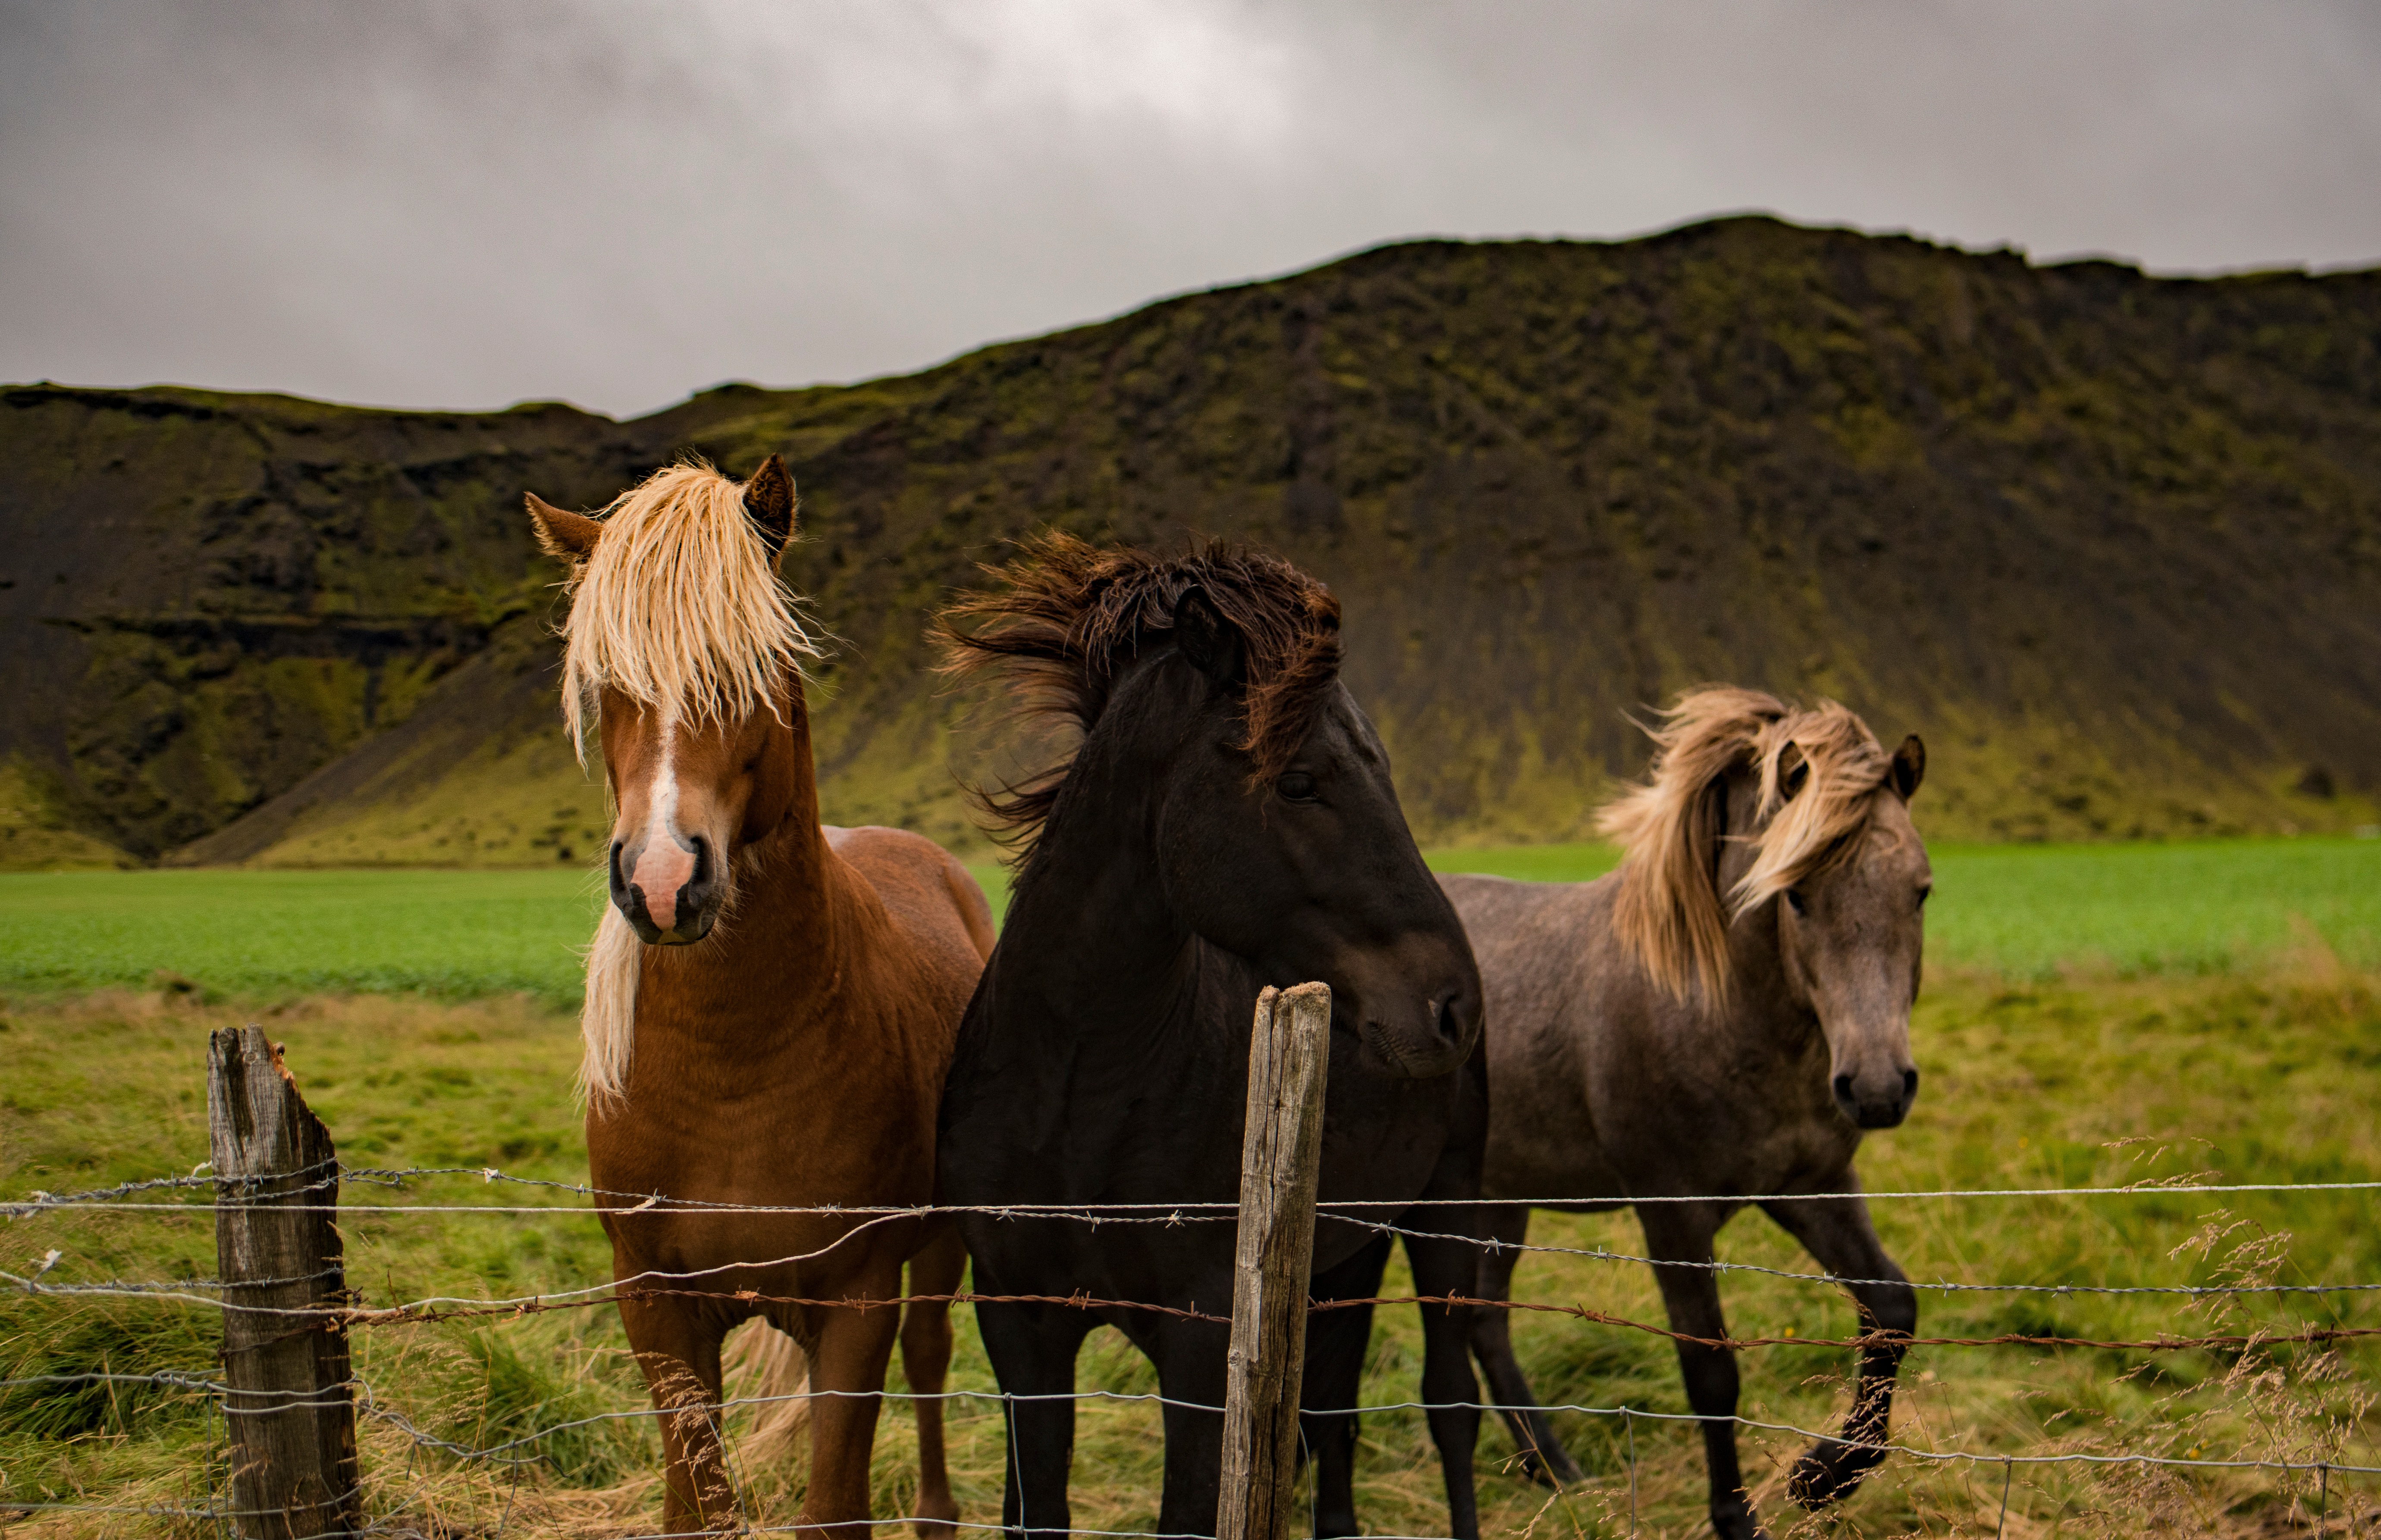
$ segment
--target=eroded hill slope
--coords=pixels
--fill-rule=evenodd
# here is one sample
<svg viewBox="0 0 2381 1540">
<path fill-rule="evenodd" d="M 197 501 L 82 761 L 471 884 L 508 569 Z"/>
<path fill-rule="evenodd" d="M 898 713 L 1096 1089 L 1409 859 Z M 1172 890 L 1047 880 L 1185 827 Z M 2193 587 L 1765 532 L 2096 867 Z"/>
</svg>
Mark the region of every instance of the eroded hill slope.
<svg viewBox="0 0 2381 1540">
<path fill-rule="evenodd" d="M 1046 522 L 1131 541 L 1216 533 L 1274 544 L 1326 577 L 1344 602 L 1351 682 L 1383 727 L 1414 822 L 1431 838 L 1566 837 L 1642 749 L 1623 714 L 1712 678 L 1846 699 L 1886 734 L 1922 730 L 1935 752 L 1923 820 L 1938 836 L 2061 837 L 2326 826 L 2370 821 L 2381 764 L 2381 274 L 2159 281 L 2106 263 L 2034 268 L 2020 258 L 1734 218 L 1635 242 L 1416 243 L 1382 249 L 1289 278 L 1170 299 L 1110 323 L 985 349 L 916 376 L 787 393 L 731 385 L 629 423 L 548 407 L 478 415 L 363 412 L 275 398 L 19 388 L 0 409 L 0 518 L 10 534 L 0 623 L 24 663 L 0 739 L 82 830 L 149 857 L 183 845 L 212 860 L 518 862 L 584 858 L 602 802 L 559 742 L 542 628 L 552 592 L 518 515 L 519 490 L 592 507 L 648 465 L 691 448 L 739 474 L 775 449 L 795 467 L 804 523 L 787 572 L 839 641 L 818 719 L 829 816 L 966 834 L 950 771 L 980 768 L 988 739 L 926 677 L 925 617 L 1004 538 Z"/>
</svg>

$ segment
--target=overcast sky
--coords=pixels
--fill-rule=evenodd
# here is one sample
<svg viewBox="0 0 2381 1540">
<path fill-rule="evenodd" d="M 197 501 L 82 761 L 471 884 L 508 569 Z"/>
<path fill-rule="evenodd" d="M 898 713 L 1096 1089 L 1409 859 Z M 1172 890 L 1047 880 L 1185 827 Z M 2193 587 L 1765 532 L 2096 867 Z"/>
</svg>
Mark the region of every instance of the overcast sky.
<svg viewBox="0 0 2381 1540">
<path fill-rule="evenodd" d="M 271 389 L 388 405 L 487 407 L 550 397 L 627 415 L 732 377 L 786 385 L 910 370 L 992 340 L 1108 316 L 1160 295 L 1296 269 L 1361 247 L 1422 234 L 1628 236 L 1734 209 L 2058 255 L 2107 252 L 2164 271 L 2381 262 L 2381 5 L 2194 0 L 1771 4 L 1160 0 L 927 0 L 234 4 L 0 0 L 0 379 Z"/>
</svg>

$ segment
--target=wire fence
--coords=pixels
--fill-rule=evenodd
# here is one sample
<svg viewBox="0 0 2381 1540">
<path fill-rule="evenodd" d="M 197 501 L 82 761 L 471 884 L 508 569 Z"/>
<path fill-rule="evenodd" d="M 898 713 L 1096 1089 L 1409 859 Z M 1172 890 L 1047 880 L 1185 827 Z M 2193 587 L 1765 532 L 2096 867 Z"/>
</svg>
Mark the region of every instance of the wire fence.
<svg viewBox="0 0 2381 1540">
<path fill-rule="evenodd" d="M 329 1161 L 282 1176 L 269 1195 L 253 1181 L 214 1176 L 207 1166 L 74 1193 L 32 1192 L 0 1204 L 0 1216 L 20 1221 L 71 1215 L 219 1216 L 253 1208 L 355 1216 L 608 1217 L 615 1222 L 700 1213 L 829 1218 L 848 1223 L 828 1246 L 762 1261 L 682 1273 L 652 1272 L 577 1289 L 502 1297 L 433 1295 L 385 1304 L 266 1305 L 223 1298 L 225 1289 L 319 1282 L 337 1269 L 258 1279 L 57 1277 L 58 1249 L 25 1273 L 0 1270 L 0 1280 L 23 1294 L 66 1302 L 112 1300 L 260 1315 L 369 1329 L 446 1322 L 514 1319 L 667 1295 L 735 1293 L 745 1303 L 833 1308 L 891 1308 L 920 1301 L 953 1303 L 1027 1302 L 1101 1312 L 1134 1311 L 1222 1323 L 1229 1317 L 1168 1303 L 1068 1295 L 928 1294 L 864 1301 L 812 1299 L 723 1288 L 723 1275 L 796 1266 L 875 1225 L 959 1214 L 1091 1226 L 1178 1226 L 1236 1222 L 1237 1203 L 869 1207 L 714 1204 L 509 1174 L 496 1167 L 351 1166 Z M 1841 1289 L 1895 1283 L 1944 1293 L 2166 1299 L 2187 1302 L 2302 1299 L 2348 1301 L 2381 1289 L 2373 1282 L 1863 1279 L 1719 1260 L 1671 1260 L 1612 1250 L 1500 1240 L 1415 1223 L 1429 1211 L 1511 1206 L 1579 1208 L 1578 1199 L 1318 1204 L 1317 1216 L 1385 1235 L 1613 1264 L 1696 1269 Z M 1637 1488 L 1635 1425 L 1732 1424 L 1742 1430 L 1818 1440 L 1928 1464 L 2001 1468 L 2005 1522 L 2008 1479 L 2019 1467 L 2073 1466 L 2183 1472 L 2259 1472 L 2315 1477 L 2326 1515 L 2332 1479 L 2381 1476 L 2381 1463 L 2258 1454 L 2061 1448 L 2029 1453 L 1937 1448 L 1904 1439 L 1860 1440 L 1784 1421 L 1563 1402 L 1536 1409 L 1484 1401 L 1388 1401 L 1340 1409 L 1359 1415 L 1466 1409 L 1489 1413 L 1554 1411 L 1621 1427 L 1632 1516 Z M 1703 1337 L 1576 1302 L 1410 1294 L 1309 1302 L 1310 1312 L 1406 1304 L 1551 1314 L 1712 1349 L 2011 1348 L 2236 1354 L 2337 1344 L 2381 1336 L 2381 1326 L 2329 1322 L 2133 1338 L 2099 1338 L 2047 1332 L 1925 1337 L 1872 1329 L 1850 1336 Z M 418 1425 L 384 1389 L 359 1375 L 331 1387 L 415 1452 L 518 1473 L 542 1463 L 554 1440 L 592 1427 L 645 1424 L 675 1410 L 633 1407 L 566 1419 L 485 1445 L 443 1437 Z M 2185 1179 L 2122 1185 L 1786 1194 L 1790 1201 L 1853 1198 L 1875 1204 L 2381 1193 L 2381 1181 L 2225 1183 Z M 0 1379 L 0 1394 L 132 1387 L 209 1399 L 225 1420 L 275 1409 L 220 1379 L 182 1372 L 130 1374 L 96 1370 Z M 0 1521 L 68 1515 L 148 1517 L 221 1526 L 250 1516 L 219 1497 L 203 1503 L 153 1504 L 64 1501 L 0 1494 Z M 1153 1393 L 1096 1389 L 1037 1396 L 959 1388 L 929 1397 L 886 1389 L 885 1399 L 1007 1406 L 1032 1401 L 1141 1403 L 1217 1413 L 1224 1409 Z M 401 1193 L 419 1184 L 462 1181 L 551 1195 L 547 1203 L 337 1202 L 340 1183 Z M 717 1404 L 720 1414 L 837 1394 L 806 1388 L 787 1394 L 729 1397 Z M 1739 1206 L 1767 1200 L 1738 1194 L 1667 1194 L 1625 1200 Z M 409 1534 L 401 1511 L 370 1521 L 364 1533 Z M 1174 1540 L 1147 1531 L 1079 1530 L 1109 1540 Z M 753 1524 L 746 1533 L 778 1533 L 793 1526 Z M 311 1192 L 324 1194 L 321 1204 L 288 1203 Z"/>
</svg>

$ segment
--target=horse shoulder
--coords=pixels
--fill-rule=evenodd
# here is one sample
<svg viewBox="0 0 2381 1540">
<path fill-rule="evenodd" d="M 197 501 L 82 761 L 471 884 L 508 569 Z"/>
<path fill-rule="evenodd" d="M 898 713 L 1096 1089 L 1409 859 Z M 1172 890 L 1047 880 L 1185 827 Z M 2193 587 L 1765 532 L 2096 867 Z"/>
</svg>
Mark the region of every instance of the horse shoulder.
<svg viewBox="0 0 2381 1540">
<path fill-rule="evenodd" d="M 942 1045 L 946 1049 L 991 948 L 992 924 L 989 907 L 979 886 L 962 865 L 939 845 L 912 832 L 882 826 L 822 827 L 830 849 L 881 906 L 893 934 L 894 950 L 910 954 L 895 959 L 894 974 L 916 979 L 929 986 Z"/>
<path fill-rule="evenodd" d="M 1569 1030 L 1589 980 L 1581 975 L 1596 953 L 1598 885 L 1537 883 L 1459 874 L 1440 878 L 1464 925 L 1483 979 L 1490 1034 L 1510 1048 Z"/>
</svg>

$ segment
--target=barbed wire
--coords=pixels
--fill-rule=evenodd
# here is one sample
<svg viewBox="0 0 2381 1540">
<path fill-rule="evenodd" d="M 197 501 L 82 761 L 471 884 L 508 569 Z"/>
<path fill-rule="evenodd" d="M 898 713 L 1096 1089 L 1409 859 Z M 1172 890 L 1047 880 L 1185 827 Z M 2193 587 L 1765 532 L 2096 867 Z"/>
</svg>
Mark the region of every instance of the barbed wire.
<svg viewBox="0 0 2381 1540">
<path fill-rule="evenodd" d="M 2158 1455 L 2142 1451 L 2098 1452 L 2071 1450 L 2031 1455 L 1925 1448 L 1887 1440 L 1862 1440 L 1822 1430 L 1729 1414 L 1657 1411 L 1623 1404 L 1607 1406 L 1558 1402 L 1529 1404 L 1466 1400 L 1366 1403 L 1346 1408 L 1301 1409 L 1306 1414 L 1330 1416 L 1464 1410 L 1496 1413 L 1545 1412 L 1697 1424 L 1729 1423 L 1740 1427 L 1823 1440 L 1860 1451 L 1985 1463 L 2148 1463 L 2170 1466 L 2381 1474 L 2381 1467 L 2332 1461 Z M 926 1393 L 888 1389 L 876 1391 L 808 1389 L 702 1402 L 703 1410 L 724 1412 L 756 1406 L 830 1399 L 875 1399 L 913 1402 L 967 1400 L 1016 1404 L 1075 1401 L 1143 1402 L 1203 1412 L 1223 1414 L 1224 1406 L 1167 1397 L 1160 1393 L 1098 1389 L 1036 1393 L 967 1388 Z M 605 1422 L 661 1418 L 678 1414 L 688 1407 L 631 1408 L 559 1423 L 480 1449 L 423 1435 L 421 1441 L 462 1458 L 482 1461 L 565 1432 Z M 30 1376 L 0 1381 L 0 1387 L 84 1379 L 258 1395 L 167 1370 L 145 1375 L 102 1374 Z M 328 1388 L 358 1391 L 357 1408 L 385 1419 L 389 1415 L 368 1381 L 354 1377 L 336 1385 L 285 1394 L 318 1394 Z"/>
<path fill-rule="evenodd" d="M 819 1217 L 972 1215 L 1084 1220 L 1096 1223 L 1217 1220 L 1237 1217 L 1237 1200 L 1209 1200 L 1166 1203 L 864 1205 L 749 1204 L 678 1197 L 512 1175 L 494 1167 L 339 1167 L 329 1176 L 289 1192 L 326 1189 L 344 1179 L 399 1188 L 409 1179 L 463 1178 L 586 1196 L 636 1200 L 630 1208 L 551 1204 L 299 1204 L 278 1201 L 252 1204 L 119 1201 L 141 1191 L 250 1186 L 325 1169 L 334 1163 L 320 1163 L 286 1173 L 233 1178 L 197 1175 L 202 1163 L 190 1175 L 157 1177 L 64 1195 L 35 1189 L 23 1199 L 0 1202 L 0 1215 L 15 1217 L 70 1209 L 183 1212 L 258 1207 L 290 1213 L 334 1209 L 344 1212 L 420 1214 L 581 1214 L 617 1217 L 634 1213 L 670 1215 L 700 1211 Z M 2381 1181 L 2206 1183 L 2178 1177 L 2118 1185 L 2030 1188 L 1924 1189 L 1776 1193 L 1622 1194 L 1592 1197 L 1330 1200 L 1317 1204 L 1318 1216 L 1355 1219 L 1360 1210 L 1443 1207 L 1580 1209 L 1593 1206 L 1627 1207 L 1651 1204 L 1743 1205 L 1772 1202 L 1962 1200 L 2381 1192 Z"/>
<path fill-rule="evenodd" d="M 1238 1203 L 951 1205 L 775 1205 L 688 1200 L 508 1174 L 494 1167 L 346 1167 L 328 1162 L 289 1172 L 227 1179 L 200 1173 L 145 1179 L 65 1195 L 35 1190 L 26 1201 L 0 1203 L 0 1216 L 17 1218 L 68 1210 L 208 1215 L 246 1210 L 377 1215 L 454 1214 L 610 1217 L 711 1212 L 857 1220 L 822 1248 L 773 1261 L 727 1264 L 687 1273 L 650 1272 L 575 1289 L 495 1300 L 438 1295 L 376 1309 L 356 1302 L 267 1307 L 206 1294 L 318 1281 L 339 1269 L 270 1280 L 44 1281 L 56 1252 L 30 1277 L 0 1272 L 0 1278 L 36 1295 L 136 1298 L 293 1317 L 305 1322 L 285 1337 L 331 1324 L 359 1327 L 507 1317 L 668 1297 L 729 1299 L 755 1306 L 845 1309 L 897 1308 L 918 1303 L 1035 1304 L 1079 1309 L 1147 1311 L 1219 1325 L 1229 1316 L 1178 1306 L 1069 1295 L 917 1294 L 871 1300 L 807 1298 L 739 1289 L 659 1287 L 807 1262 L 878 1225 L 963 1214 L 1011 1220 L 1171 1226 L 1236 1219 Z M 1860 1279 L 1741 1263 L 1679 1260 L 1416 1228 L 1374 1215 L 1430 1208 L 1621 1207 L 1650 1203 L 1727 1204 L 1838 1200 L 2053 1198 L 2376 1192 L 2381 1181 L 2221 1183 L 2180 1179 L 2109 1187 L 1923 1190 L 1795 1194 L 1656 1195 L 1592 1200 L 1381 1200 L 1318 1204 L 1317 1217 L 1398 1237 L 1654 1266 L 1747 1273 L 1845 1288 L 1900 1285 L 1940 1292 L 2183 1297 L 2327 1295 L 2381 1291 L 2381 1283 L 2053 1284 Z M 2124 1339 L 2030 1333 L 1923 1338 L 1881 1329 L 1838 1338 L 1695 1336 L 1581 1304 L 1485 1299 L 1450 1293 L 1309 1302 L 1310 1312 L 1397 1305 L 1550 1313 L 1710 1349 L 2037 1347 L 2158 1352 L 2327 1344 L 2381 1336 L 2381 1327 L 2330 1325 Z M 267 1415 L 310 1407 L 348 1406 L 397 1432 L 415 1448 L 516 1470 L 546 1457 L 518 1453 L 575 1428 L 672 1415 L 678 1406 L 594 1412 L 478 1448 L 425 1431 L 360 1379 L 299 1391 L 248 1391 L 190 1371 L 127 1374 L 101 1371 L 0 1378 L 0 1390 L 78 1384 L 145 1385 L 210 1397 L 226 1416 Z M 2330 1461 L 2068 1450 L 2029 1456 L 1921 1448 L 1889 1440 L 1861 1441 L 1782 1423 L 1618 1407 L 1404 1401 L 1346 1409 L 1356 1414 L 1410 1411 L 1559 1412 L 1596 1417 L 1729 1424 L 1934 1462 L 2073 1464 L 2381 1474 L 2381 1466 Z M 334 1190 L 341 1180 L 395 1189 L 427 1179 L 469 1179 L 620 1203 L 520 1204 L 289 1203 L 287 1197 Z M 915 1400 L 1143 1402 L 1212 1413 L 1224 1410 L 1150 1393 L 1098 1390 L 1028 1395 L 980 1390 L 912 1393 L 806 1390 L 704 1403 L 721 1410 L 842 1395 Z M 0 1497 L 0 1515 L 52 1511 L 223 1519 L 247 1514 L 218 1506 L 89 1504 Z M 211 1188 L 211 1202 L 136 1201 L 142 1192 Z M 1072 1531 L 1110 1540 L 1178 1540 L 1145 1531 Z M 794 1525 L 747 1526 L 746 1534 L 783 1533 Z M 274 1187 L 282 1201 L 242 1201 Z"/>
<path fill-rule="evenodd" d="M 1382 1221 L 1348 1220 L 1370 1230 L 1410 1239 L 1471 1241 L 1489 1249 L 1719 1273 L 1738 1272 L 1849 1289 L 1905 1286 L 1928 1291 L 2099 1296 L 2151 1295 L 2192 1298 L 2351 1294 L 2381 1291 L 2381 1283 L 2156 1285 L 2113 1285 L 2081 1283 L 1965 1283 L 1900 1279 L 1865 1279 L 1796 1271 L 1747 1263 L 1665 1259 L 1597 1248 L 1576 1248 L 1413 1229 Z M 604 1292 L 650 1280 L 677 1282 L 741 1271 L 758 1271 L 792 1265 L 823 1256 L 870 1226 L 862 1224 L 818 1250 L 771 1259 L 733 1263 L 685 1272 L 653 1270 L 581 1288 L 500 1299 L 432 1295 L 396 1306 L 375 1307 L 379 1313 L 405 1313 L 445 1307 L 486 1312 L 526 1307 L 553 1308 L 578 1297 L 614 1297 Z M 258 1305 L 185 1295 L 189 1289 L 255 1289 L 312 1281 L 339 1273 L 336 1267 L 305 1275 L 227 1283 L 215 1279 L 43 1282 L 43 1268 L 29 1277 L 0 1270 L 0 1279 L 35 1294 L 153 1297 L 244 1312 L 270 1314 L 320 1314 L 330 1307 Z M 901 1210 L 869 1223 L 900 1216 Z M 1131 1302 L 1100 1302 L 1127 1306 Z"/>
<path fill-rule="evenodd" d="M 1151 1302 L 1104 1299 L 1087 1294 L 987 1294 L 970 1291 L 835 1299 L 763 1293 L 754 1289 L 672 1289 L 609 1284 L 553 1295 L 532 1295 L 506 1300 L 373 1307 L 331 1303 L 287 1306 L 248 1305 L 201 1296 L 126 1290 L 130 1298 L 182 1300 L 236 1313 L 278 1315 L 310 1322 L 297 1332 L 326 1326 L 370 1327 L 529 1315 L 666 1298 L 690 1298 L 807 1309 L 896 1309 L 916 1304 L 1043 1304 L 1090 1311 L 1137 1311 L 1214 1324 L 1229 1324 L 1230 1316 Z M 1658 1336 L 1683 1344 L 1732 1351 L 1777 1348 L 2045 1347 L 2159 1352 L 2319 1344 L 2381 1337 L 2381 1326 L 2308 1325 L 2300 1328 L 2134 1338 L 2101 1338 L 2046 1333 L 2008 1333 L 1979 1337 L 1921 1337 L 1882 1328 L 1849 1337 L 1716 1338 L 1692 1334 L 1581 1304 L 1489 1299 L 1453 1294 L 1358 1297 L 1308 1302 L 1310 1314 L 1363 1307 L 1405 1305 L 1561 1314 L 1589 1322 Z M 98 1286 L 48 1286 L 1 1271 L 0 1277 L 35 1293 L 104 1294 Z M 766 1266 L 770 1264 L 736 1264 L 736 1268 Z"/>
<path fill-rule="evenodd" d="M 1944 1293 L 2023 1293 L 2069 1297 L 2168 1296 L 2189 1298 L 2348 1294 L 2381 1292 L 2381 1283 L 2266 1283 L 2148 1285 L 2115 1285 L 2082 1283 L 1983 1283 L 1903 1278 L 1857 1278 L 1828 1273 L 1809 1273 L 1742 1262 L 1658 1258 L 1604 1248 L 1581 1248 L 1465 1236 L 1459 1233 L 1421 1230 L 1377 1221 L 1346 1220 L 1368 1229 L 1402 1238 L 1471 1242 L 1492 1252 L 1508 1251 L 1720 1274 L 1740 1273 L 1850 1289 L 1902 1287 Z M 112 1295 L 146 1294 L 166 1296 L 187 1289 L 259 1289 L 315 1281 L 342 1272 L 332 1268 L 307 1275 L 240 1280 L 229 1285 L 219 1279 L 136 1280 L 114 1279 L 53 1283 L 31 1282 L 0 1269 L 0 1281 L 15 1282 L 35 1293 Z M 780 1265 L 822 1254 L 814 1253 L 771 1262 L 728 1264 L 695 1274 L 640 1274 L 636 1277 L 691 1277 L 709 1273 Z M 507 1302 L 435 1295 L 413 1303 L 505 1305 Z M 575 1291 L 567 1290 L 519 1297 L 520 1301 L 559 1301 Z M 589 1286 L 592 1290 L 617 1286 L 613 1283 Z M 271 1308 L 241 1305 L 233 1308 L 254 1310 Z"/>
<path fill-rule="evenodd" d="M 1874 1454 L 1897 1454 L 1931 1464 L 1980 1464 L 2014 1472 L 2014 1466 L 2144 1466 L 2206 1471 L 2274 1471 L 2317 1475 L 2327 1494 L 2330 1475 L 2381 1475 L 2381 1467 L 2326 1459 L 2276 1459 L 2059 1449 L 2046 1454 L 1996 1454 L 1972 1449 L 1931 1449 L 1891 1440 L 1856 1440 L 1801 1425 L 1739 1416 L 1701 1416 L 1691 1412 L 1654 1412 L 1625 1404 L 1611 1408 L 1566 1403 L 1527 1408 L 1503 1402 L 1383 1402 L 1345 1409 L 1324 1409 L 1324 1414 L 1382 1414 L 1386 1412 L 1557 1412 L 1626 1421 L 1631 1427 L 1631 1498 L 1636 1492 L 1633 1425 L 1639 1418 L 1667 1424 L 1728 1424 L 1762 1433 L 1779 1433 Z M 433 1448 L 471 1463 L 514 1468 L 539 1462 L 508 1452 L 585 1425 L 620 1419 L 656 1419 L 683 1412 L 683 1407 L 655 1407 L 575 1419 L 479 1449 L 420 1431 L 407 1418 L 375 1403 L 371 1388 L 357 1380 L 362 1412 L 398 1429 L 415 1448 Z M 987 1402 L 1048 1402 L 1052 1399 L 1115 1399 L 1118 1402 L 1151 1402 L 1218 1412 L 1222 1408 L 1135 1392 L 1049 1392 L 1045 1395 L 1012 1395 L 995 1390 L 953 1390 L 923 1396 L 889 1392 L 812 1392 L 766 1398 L 738 1398 L 706 1405 L 716 1412 L 786 1399 L 815 1399 L 832 1395 L 879 1395 L 885 1399 L 983 1399 Z M 270 1513 L 279 1509 L 233 1509 L 221 1504 L 100 1504 L 31 1497 L 0 1503 L 0 1514 L 114 1514 L 219 1521 Z M 1103 1528 L 1069 1528 L 1069 1535 L 1086 1535 L 1086 1540 L 1205 1540 L 1160 1531 L 1106 1531 Z M 367 1522 L 366 1535 L 401 1535 L 403 1511 Z M 630 1540 L 699 1540 L 715 1531 L 643 1531 Z M 797 1523 L 739 1523 L 739 1532 L 763 1536 L 812 1527 Z M 1000 1531 L 1000 1524 L 957 1519 L 946 1522 L 963 1531 Z M 873 1517 L 849 1523 L 918 1523 L 914 1516 L 879 1520 Z M 189 1375 L 106 1375 L 180 1383 Z M 1382 1535 L 1375 1540 L 1441 1540 L 1434 1535 Z"/>
<path fill-rule="evenodd" d="M 2141 1294 L 2210 1297 L 2268 1294 L 2326 1294 L 2381 1291 L 2381 1283 L 2174 1285 L 2132 1285 L 1976 1283 L 1846 1277 L 1838 1275 L 1806 1273 L 1746 1263 L 1656 1258 L 1600 1248 L 1579 1248 L 1413 1229 L 1385 1222 L 1349 1219 L 1342 1221 L 1403 1238 L 1471 1242 L 1493 1253 L 1509 1251 L 1717 1273 L 1738 1272 L 1850 1288 L 1902 1287 L 1943 1292 L 2006 1292 L 2104 1296 Z"/>
</svg>

